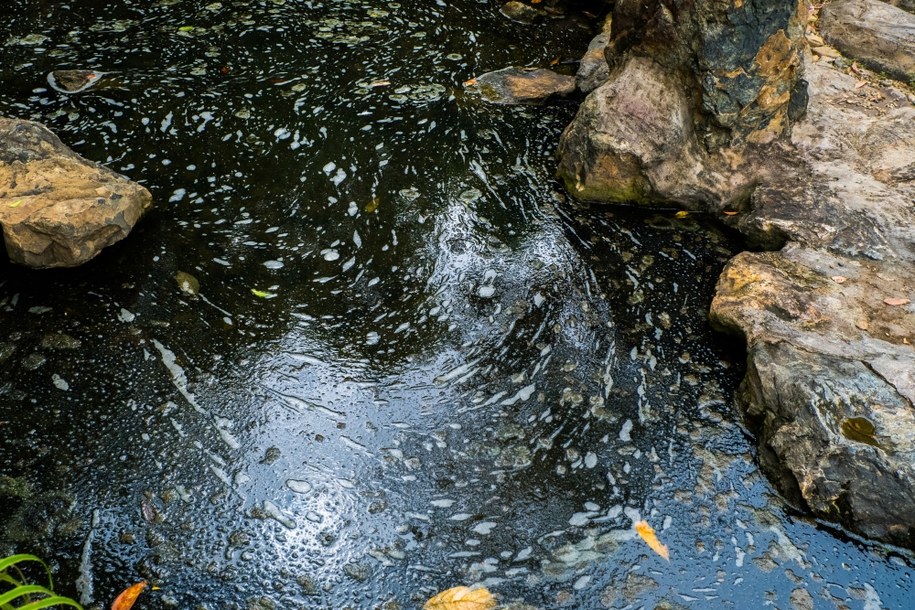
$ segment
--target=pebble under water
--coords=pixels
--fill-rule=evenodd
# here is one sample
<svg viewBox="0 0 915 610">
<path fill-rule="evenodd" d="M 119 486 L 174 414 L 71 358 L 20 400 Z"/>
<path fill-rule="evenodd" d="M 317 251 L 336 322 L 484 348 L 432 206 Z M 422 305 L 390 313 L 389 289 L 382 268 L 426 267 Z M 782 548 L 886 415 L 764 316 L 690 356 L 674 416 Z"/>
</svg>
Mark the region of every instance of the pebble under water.
<svg viewBox="0 0 915 610">
<path fill-rule="evenodd" d="M 477 583 L 487 586 L 505 608 L 850 608 L 915 608 L 913 555 L 849 537 L 790 509 L 754 464 L 754 448 L 731 403 L 744 357 L 708 328 L 706 315 L 717 273 L 741 244 L 701 217 L 579 206 L 567 201 L 552 178 L 555 144 L 576 110 L 574 101 L 540 108 L 491 107 L 463 91 L 461 83 L 481 72 L 515 64 L 573 69 L 594 28 L 578 8 L 533 27 L 502 18 L 495 1 L 463 0 L 394 3 L 377 0 L 157 1 L 131 3 L 6 1 L 0 9 L 0 114 L 44 122 L 78 152 L 148 186 L 158 206 L 127 239 L 80 269 L 44 272 L 0 267 L 0 554 L 34 551 L 56 567 L 58 589 L 102 609 L 128 584 L 147 578 L 160 589 L 142 594 L 136 609 L 418 608 L 440 589 Z M 91 69 L 99 78 L 79 93 L 60 92 L 47 74 L 60 69 Z M 671 551 L 669 563 L 650 551 L 632 528 L 646 519 Z"/>
</svg>

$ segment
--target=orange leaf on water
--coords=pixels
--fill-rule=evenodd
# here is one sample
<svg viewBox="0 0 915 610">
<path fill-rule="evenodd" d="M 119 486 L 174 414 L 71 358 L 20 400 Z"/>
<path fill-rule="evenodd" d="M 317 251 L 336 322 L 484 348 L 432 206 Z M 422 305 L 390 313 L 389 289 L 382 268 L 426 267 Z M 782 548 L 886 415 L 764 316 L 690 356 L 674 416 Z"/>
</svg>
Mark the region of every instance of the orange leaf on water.
<svg viewBox="0 0 915 610">
<path fill-rule="evenodd" d="M 491 610 L 496 607 L 496 602 L 492 594 L 485 587 L 473 588 L 458 586 L 444 591 L 429 599 L 423 607 L 423 610 Z"/>
<path fill-rule="evenodd" d="M 734 211 L 724 211 L 723 214 L 727 216 L 732 216 L 737 215 L 738 212 Z"/>
<path fill-rule="evenodd" d="M 666 560 L 670 561 L 668 548 L 659 541 L 652 527 L 646 521 L 639 521 L 634 524 L 636 532 L 651 549 Z"/>
<path fill-rule="evenodd" d="M 122 591 L 114 601 L 111 607 L 111 610 L 130 610 L 133 606 L 140 594 L 148 587 L 148 583 L 144 580 L 129 587 Z"/>
</svg>

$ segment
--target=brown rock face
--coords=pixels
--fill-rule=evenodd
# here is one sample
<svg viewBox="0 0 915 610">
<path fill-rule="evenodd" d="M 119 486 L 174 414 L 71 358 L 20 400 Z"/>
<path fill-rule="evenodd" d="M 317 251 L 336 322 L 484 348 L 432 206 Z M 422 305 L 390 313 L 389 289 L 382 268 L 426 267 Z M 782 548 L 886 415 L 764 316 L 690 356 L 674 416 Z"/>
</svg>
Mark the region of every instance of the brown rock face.
<svg viewBox="0 0 915 610">
<path fill-rule="evenodd" d="M 915 15 L 878 0 L 836 0 L 824 6 L 821 14 L 820 29 L 826 39 L 844 54 L 860 61 L 869 67 L 905 81 L 915 80 Z"/>
<path fill-rule="evenodd" d="M 13 262 L 36 268 L 77 266 L 93 258 L 105 247 L 124 238 L 140 218 L 151 206 L 151 195 L 145 188 L 106 168 L 85 160 L 64 145 L 56 136 L 39 124 L 0 117 L 0 219 L 7 253 Z"/>
<path fill-rule="evenodd" d="M 748 372 L 738 399 L 748 416 L 758 426 L 761 464 L 784 492 L 822 517 L 838 522 L 864 535 L 915 548 L 915 304 L 915 207 L 915 110 L 899 90 L 858 87 L 855 79 L 818 63 L 807 68 L 812 88 L 808 115 L 793 129 L 791 158 L 780 177 L 758 188 L 751 197 L 752 210 L 738 221 L 738 228 L 762 245 L 782 248 L 779 252 L 743 253 L 731 260 L 720 277 L 711 312 L 712 323 L 746 337 L 748 348 Z"/>
<path fill-rule="evenodd" d="M 634 56 L 618 68 L 614 77 L 591 93 L 581 106 L 575 119 L 562 136 L 559 148 L 559 174 L 565 181 L 567 189 L 577 198 L 589 201 L 632 201 L 669 204 L 675 201 L 688 208 L 700 208 L 710 203 L 718 207 L 733 206 L 746 199 L 755 178 L 737 169 L 745 165 L 743 152 L 721 150 L 711 153 L 702 148 L 698 138 L 689 99 L 678 78 L 652 59 Z"/>
<path fill-rule="evenodd" d="M 738 214 L 726 217 L 753 245 L 775 251 L 739 254 L 727 265 L 719 280 L 711 312 L 712 324 L 745 338 L 749 368 L 737 401 L 758 433 L 760 464 L 785 494 L 817 515 L 864 535 L 915 549 L 915 208 L 915 108 L 901 89 L 870 84 L 879 78 L 847 75 L 822 60 L 805 68 L 809 89 L 801 78 L 803 5 L 795 0 L 718 1 L 712 0 L 618 0 L 615 4 L 610 39 L 606 46 L 608 79 L 588 95 L 559 144 L 559 174 L 571 194 L 585 200 L 657 203 L 717 212 L 726 209 Z M 869 31 L 887 26 L 871 9 L 861 13 L 856 28 Z M 881 4 L 872 0 L 836 0 L 823 9 L 837 14 L 848 7 Z M 898 25 L 912 16 L 883 4 L 880 11 L 893 10 Z"/>
<path fill-rule="evenodd" d="M 610 38 L 604 53 L 609 67 L 609 80 L 589 95 L 596 100 L 586 103 L 561 141 L 559 175 L 569 190 L 582 198 L 602 201 L 677 202 L 686 207 L 739 205 L 759 177 L 759 168 L 747 160 L 746 147 L 773 142 L 787 134 L 795 111 L 806 103 L 800 81 L 805 13 L 799 0 L 750 0 L 732 3 L 673 0 L 620 0 L 614 8 Z M 638 99 L 621 91 L 640 82 L 655 95 Z M 650 122 L 645 136 L 628 136 L 641 133 L 647 115 L 675 117 L 670 123 Z M 601 117 L 593 115 L 595 107 L 601 107 Z M 726 173 L 732 176 L 722 183 L 719 178 Z"/>
</svg>

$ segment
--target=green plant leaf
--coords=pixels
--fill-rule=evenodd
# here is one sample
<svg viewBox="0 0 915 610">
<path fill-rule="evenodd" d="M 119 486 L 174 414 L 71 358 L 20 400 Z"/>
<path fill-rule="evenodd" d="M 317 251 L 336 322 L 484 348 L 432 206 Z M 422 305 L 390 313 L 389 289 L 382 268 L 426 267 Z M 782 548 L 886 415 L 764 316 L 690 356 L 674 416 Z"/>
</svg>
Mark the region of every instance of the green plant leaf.
<svg viewBox="0 0 915 610">
<path fill-rule="evenodd" d="M 52 597 L 33 602 L 19 608 L 16 610 L 38 610 L 59 605 L 64 605 L 73 607 L 82 610 L 82 606 L 71 599 L 61 596 Z"/>
<path fill-rule="evenodd" d="M 48 588 L 53 590 L 53 578 L 50 569 L 45 562 L 35 555 L 27 554 L 17 554 L 1 559 L 0 560 L 0 573 L 4 572 L 10 568 L 20 563 L 28 561 L 40 563 L 43 566 L 48 577 Z"/>
<path fill-rule="evenodd" d="M 39 594 L 47 596 L 54 596 L 53 592 L 40 585 L 20 585 L 12 590 L 0 596 L 0 606 L 8 604 L 14 600 L 23 597 L 34 594 Z"/>
</svg>

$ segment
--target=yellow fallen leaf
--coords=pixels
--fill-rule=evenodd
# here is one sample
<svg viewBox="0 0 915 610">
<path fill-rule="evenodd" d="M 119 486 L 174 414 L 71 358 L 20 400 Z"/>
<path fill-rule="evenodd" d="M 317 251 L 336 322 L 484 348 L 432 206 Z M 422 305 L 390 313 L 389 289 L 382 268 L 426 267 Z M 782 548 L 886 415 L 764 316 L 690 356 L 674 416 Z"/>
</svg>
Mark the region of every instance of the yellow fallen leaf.
<svg viewBox="0 0 915 610">
<path fill-rule="evenodd" d="M 906 298 L 890 297 L 885 298 L 883 302 L 887 305 L 894 306 L 906 305 L 906 304 L 910 303 L 910 300 Z"/>
<path fill-rule="evenodd" d="M 738 212 L 734 211 L 724 211 L 723 214 L 727 216 L 733 216 L 738 214 Z"/>
<path fill-rule="evenodd" d="M 129 610 L 132 608 L 140 594 L 148 587 L 148 583 L 144 580 L 129 587 L 120 593 L 111 606 L 111 610 Z"/>
<path fill-rule="evenodd" d="M 21 199 L 9 204 L 9 207 L 14 208 L 15 208 L 19 206 L 23 203 L 23 200 Z"/>
<path fill-rule="evenodd" d="M 364 209 L 366 213 L 374 213 L 379 207 L 381 202 L 379 197 L 373 197 L 371 201 L 367 204 Z"/>
<path fill-rule="evenodd" d="M 676 212 L 675 217 L 680 219 L 688 217 L 690 212 L 683 210 Z"/>
<path fill-rule="evenodd" d="M 465 81 L 464 81 L 463 85 L 466 86 L 474 86 L 478 83 L 476 78 L 472 78 Z"/>
<path fill-rule="evenodd" d="M 423 607 L 423 610 L 491 610 L 496 607 L 496 602 L 492 594 L 485 587 L 473 588 L 458 586 L 444 591 L 429 599 Z"/>
<path fill-rule="evenodd" d="M 270 292 L 260 290 L 252 288 L 251 291 L 253 295 L 258 297 L 261 298 L 267 298 L 273 296 Z"/>
<path fill-rule="evenodd" d="M 636 531 L 646 544 L 656 553 L 668 561 L 670 560 L 668 548 L 659 541 L 652 527 L 646 521 L 637 521 L 634 525 Z"/>
</svg>

